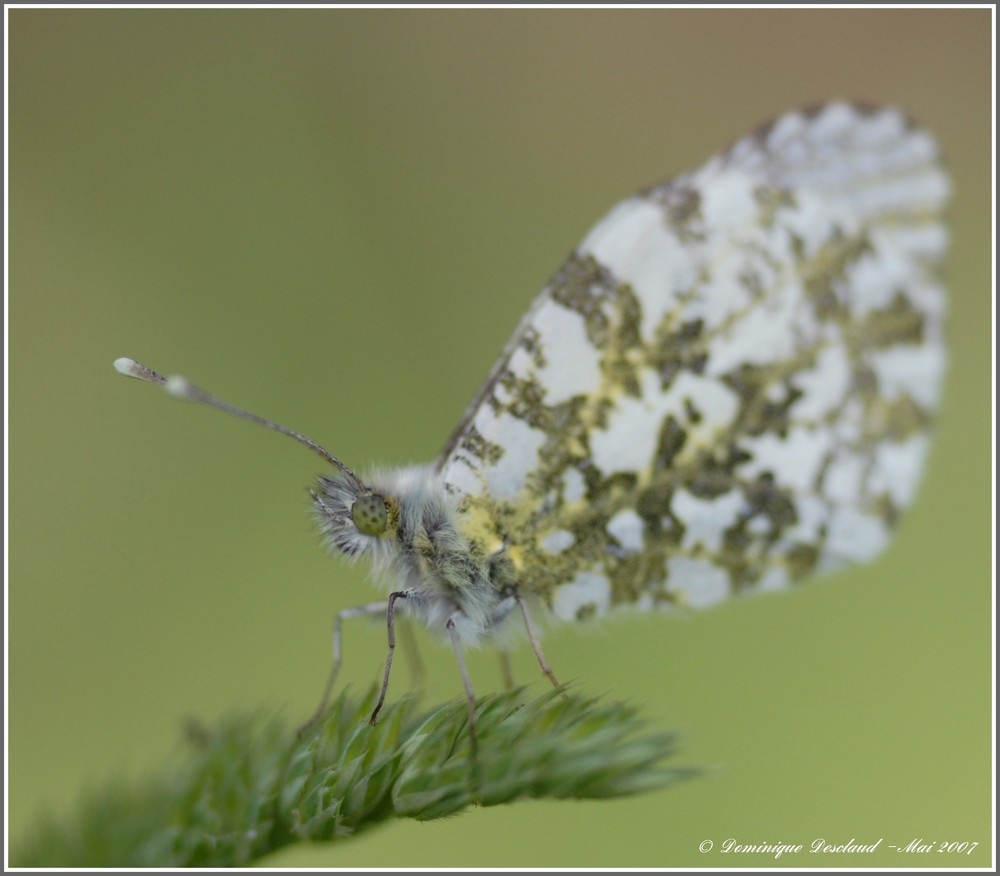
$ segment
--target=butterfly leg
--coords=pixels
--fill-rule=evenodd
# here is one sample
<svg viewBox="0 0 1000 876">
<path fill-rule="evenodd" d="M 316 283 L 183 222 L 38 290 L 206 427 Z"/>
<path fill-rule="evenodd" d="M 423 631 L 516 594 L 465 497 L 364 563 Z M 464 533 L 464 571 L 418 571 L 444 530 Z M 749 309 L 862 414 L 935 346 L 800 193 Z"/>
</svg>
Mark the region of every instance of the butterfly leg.
<svg viewBox="0 0 1000 876">
<path fill-rule="evenodd" d="M 342 624 L 343 619 L 348 618 L 379 614 L 388 611 L 388 604 L 383 601 L 338 611 L 334 617 L 332 639 L 332 663 L 319 705 L 310 718 L 298 728 L 297 735 L 301 736 L 319 722 L 325 714 L 341 663 L 341 646 Z"/>
<path fill-rule="evenodd" d="M 535 628 L 526 604 L 522 596 L 518 594 L 515 599 L 521 610 L 530 643 L 537 660 L 543 673 L 555 687 L 559 687 L 559 683 L 553 673 L 547 662 L 541 647 L 539 639 Z"/>
<path fill-rule="evenodd" d="M 475 764 L 477 756 L 477 740 L 475 724 L 475 697 L 470 678 L 464 659 L 458 634 L 453 617 L 449 617 L 446 624 L 456 657 L 466 693 L 469 724 L 469 728 L 471 755 L 471 759 Z"/>
<path fill-rule="evenodd" d="M 395 647 L 395 604 L 398 599 L 406 599 L 410 594 L 405 591 L 397 591 L 390 594 L 387 604 L 385 604 L 387 619 L 388 643 L 389 647 L 386 662 L 383 681 L 378 701 L 368 722 L 372 725 L 376 724 L 378 714 L 383 706 L 388 685 Z"/>
<path fill-rule="evenodd" d="M 505 649 L 500 649 L 498 653 L 500 662 L 502 680 L 505 689 L 509 690 L 514 687 L 514 681 L 509 652 Z"/>
</svg>

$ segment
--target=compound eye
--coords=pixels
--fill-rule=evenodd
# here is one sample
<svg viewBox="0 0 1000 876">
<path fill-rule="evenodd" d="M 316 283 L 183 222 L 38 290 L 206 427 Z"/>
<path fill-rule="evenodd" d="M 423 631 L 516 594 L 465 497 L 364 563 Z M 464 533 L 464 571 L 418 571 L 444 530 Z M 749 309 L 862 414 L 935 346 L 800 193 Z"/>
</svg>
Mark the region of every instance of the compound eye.
<svg viewBox="0 0 1000 876">
<path fill-rule="evenodd" d="M 388 523 L 388 515 L 386 503 L 380 495 L 371 494 L 358 498 L 353 504 L 351 510 L 352 520 L 359 531 L 363 534 L 376 537 L 385 533 Z"/>
</svg>

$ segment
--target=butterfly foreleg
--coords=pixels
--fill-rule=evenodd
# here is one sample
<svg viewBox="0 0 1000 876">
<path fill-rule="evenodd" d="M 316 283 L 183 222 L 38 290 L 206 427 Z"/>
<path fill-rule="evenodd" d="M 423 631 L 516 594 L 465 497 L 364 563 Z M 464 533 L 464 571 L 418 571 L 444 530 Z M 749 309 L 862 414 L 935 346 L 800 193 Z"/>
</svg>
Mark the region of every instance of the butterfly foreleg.
<svg viewBox="0 0 1000 876">
<path fill-rule="evenodd" d="M 378 700 L 369 720 L 370 725 L 376 725 L 377 717 L 384 703 L 387 690 L 395 647 L 395 604 L 398 599 L 405 599 L 411 594 L 406 591 L 397 591 L 390 594 L 387 603 L 381 603 L 386 612 L 387 622 L 388 650 L 382 686 Z"/>
</svg>

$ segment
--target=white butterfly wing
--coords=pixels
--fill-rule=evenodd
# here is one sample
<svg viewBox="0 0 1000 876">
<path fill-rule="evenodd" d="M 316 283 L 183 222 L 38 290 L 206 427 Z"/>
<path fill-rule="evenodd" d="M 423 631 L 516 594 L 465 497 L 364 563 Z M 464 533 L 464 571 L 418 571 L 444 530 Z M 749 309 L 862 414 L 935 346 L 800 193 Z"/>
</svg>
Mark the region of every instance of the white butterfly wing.
<svg viewBox="0 0 1000 876">
<path fill-rule="evenodd" d="M 946 359 L 942 333 L 945 302 L 940 277 L 947 236 L 940 215 L 949 190 L 932 138 L 893 110 L 838 103 L 784 116 L 714 157 L 701 170 L 651 188 L 620 204 L 593 229 L 532 305 L 439 460 L 440 477 L 459 502 L 461 526 L 490 550 L 507 547 L 522 591 L 541 595 L 562 618 L 598 615 L 615 606 L 705 606 L 746 588 L 770 589 L 846 561 L 868 562 L 886 546 L 898 514 L 911 502 L 921 473 Z"/>
</svg>

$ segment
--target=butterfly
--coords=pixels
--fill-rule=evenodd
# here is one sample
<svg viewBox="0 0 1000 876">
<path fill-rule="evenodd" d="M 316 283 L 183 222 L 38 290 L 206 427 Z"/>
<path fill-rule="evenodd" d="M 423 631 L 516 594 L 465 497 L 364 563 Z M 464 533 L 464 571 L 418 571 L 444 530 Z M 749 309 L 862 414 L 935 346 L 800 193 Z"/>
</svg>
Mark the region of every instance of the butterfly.
<svg viewBox="0 0 1000 876">
<path fill-rule="evenodd" d="M 475 696 L 462 651 L 471 644 L 499 638 L 512 624 L 523 626 L 543 673 L 556 685 L 531 616 L 538 610 L 578 622 L 624 608 L 642 610 L 703 608 L 737 594 L 778 589 L 807 576 L 874 559 L 888 544 L 894 526 L 919 486 L 946 363 L 942 268 L 948 237 L 942 213 L 950 189 L 933 137 L 894 108 L 835 102 L 782 115 L 711 158 L 702 168 L 643 190 L 621 203 L 594 227 L 536 298 L 437 459 L 430 464 L 358 474 L 310 438 L 225 403 L 180 378 L 167 378 L 128 358 L 114 363 L 119 372 L 290 435 L 332 465 L 311 492 L 317 523 L 333 553 L 368 559 L 388 590 L 387 599 L 338 612 L 334 627 L 334 663 L 314 723 L 324 714 L 340 663 L 341 620 L 358 615 L 383 614 L 390 644 L 375 720 L 385 700 L 394 650 L 397 611 L 422 622 L 453 645 L 466 691 L 474 747 Z"/>
</svg>

